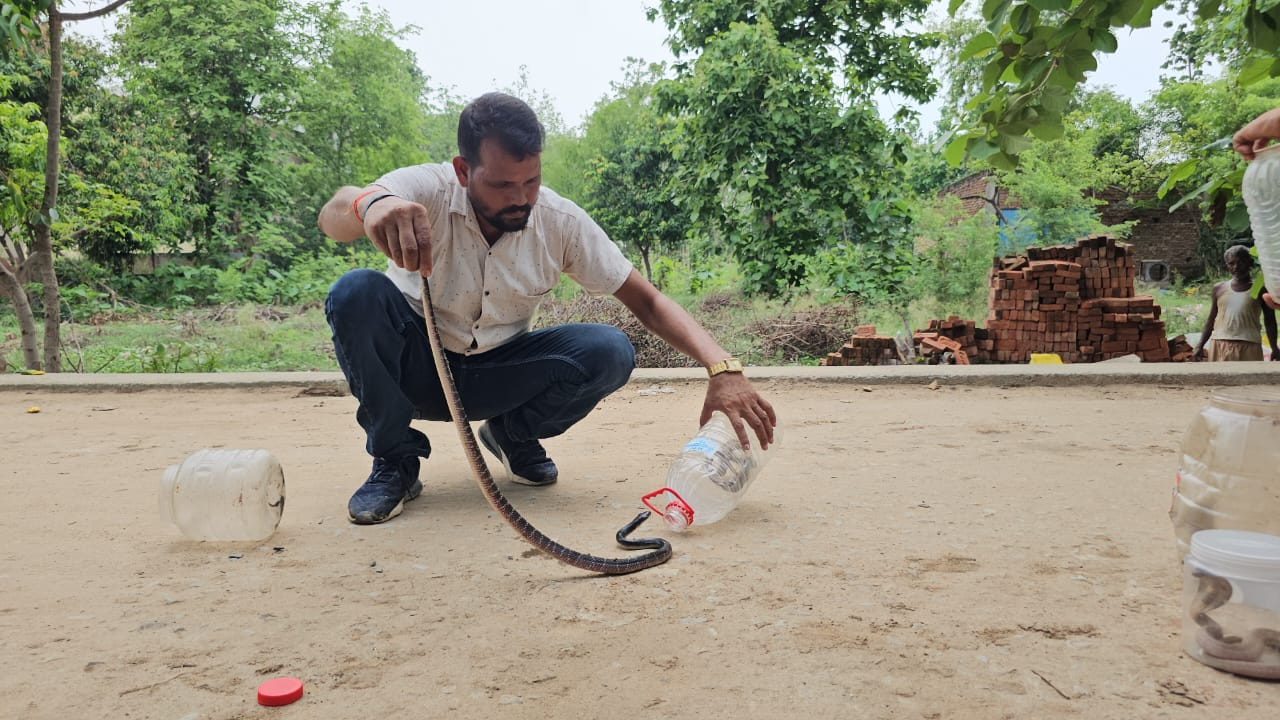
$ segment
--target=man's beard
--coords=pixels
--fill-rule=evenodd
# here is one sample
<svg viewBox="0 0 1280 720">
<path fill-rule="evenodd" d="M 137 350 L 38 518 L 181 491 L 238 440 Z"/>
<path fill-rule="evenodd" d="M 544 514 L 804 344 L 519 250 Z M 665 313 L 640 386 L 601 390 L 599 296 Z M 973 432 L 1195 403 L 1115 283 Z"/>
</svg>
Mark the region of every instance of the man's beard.
<svg viewBox="0 0 1280 720">
<path fill-rule="evenodd" d="M 526 227 L 531 216 L 532 205 L 516 206 L 509 206 L 495 213 L 491 213 L 480 206 L 472 199 L 472 204 L 478 216 L 500 232 L 505 233 L 522 231 Z"/>
</svg>

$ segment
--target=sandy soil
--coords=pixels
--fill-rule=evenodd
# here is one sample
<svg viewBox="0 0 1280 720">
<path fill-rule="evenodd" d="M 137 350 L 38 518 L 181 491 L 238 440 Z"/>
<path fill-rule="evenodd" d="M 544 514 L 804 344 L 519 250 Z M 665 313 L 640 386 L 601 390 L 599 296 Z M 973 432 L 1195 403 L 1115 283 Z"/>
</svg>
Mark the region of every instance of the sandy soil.
<svg viewBox="0 0 1280 720">
<path fill-rule="evenodd" d="M 670 563 L 629 577 L 589 577 L 526 546 L 487 505 L 471 477 L 451 425 L 423 423 L 436 448 L 423 470 L 426 492 L 386 526 L 356 527 L 345 521 L 345 500 L 368 471 L 351 398 L 300 394 L 297 390 L 110 393 L 0 392 L 0 433 L 5 439 L 0 527 L 0 716 L 7 718 L 593 718 L 1273 718 L 1280 703 L 1280 684 L 1237 678 L 1187 659 L 1180 650 L 1181 579 L 1167 513 L 1178 445 L 1188 422 L 1208 396 L 1206 387 L 1007 388 L 827 385 L 777 380 L 763 385 L 781 413 L 786 434 L 772 465 L 729 519 L 677 537 L 652 520 L 643 530 L 672 538 L 676 551 Z M 561 483 L 545 490 L 501 484 L 534 524 L 569 547 L 614 556 L 613 532 L 636 513 L 642 493 L 660 487 L 667 464 L 695 429 L 702 384 L 655 392 L 647 385 L 628 385 L 569 435 L 546 443 L 561 467 Z M 200 544 L 159 521 L 156 494 L 164 467 L 205 446 L 271 449 L 285 467 L 289 500 L 279 531 L 265 544 Z M 304 679 L 307 696 L 284 709 L 257 706 L 256 685 L 282 674 Z"/>
</svg>

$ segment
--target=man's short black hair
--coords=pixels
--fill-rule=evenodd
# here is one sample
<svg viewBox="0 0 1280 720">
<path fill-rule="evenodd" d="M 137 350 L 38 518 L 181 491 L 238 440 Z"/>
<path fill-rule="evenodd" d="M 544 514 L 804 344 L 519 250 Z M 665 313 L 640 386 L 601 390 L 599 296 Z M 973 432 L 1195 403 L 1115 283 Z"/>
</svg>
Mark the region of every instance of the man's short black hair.
<svg viewBox="0 0 1280 720">
<path fill-rule="evenodd" d="M 480 96 L 465 107 L 460 115 L 458 127 L 458 144 L 460 155 L 472 166 L 479 164 L 479 152 L 482 141 L 489 138 L 497 141 L 503 150 L 521 160 L 528 156 L 540 154 L 543 150 L 544 129 L 533 110 L 524 101 L 509 95 L 495 92 Z"/>
</svg>

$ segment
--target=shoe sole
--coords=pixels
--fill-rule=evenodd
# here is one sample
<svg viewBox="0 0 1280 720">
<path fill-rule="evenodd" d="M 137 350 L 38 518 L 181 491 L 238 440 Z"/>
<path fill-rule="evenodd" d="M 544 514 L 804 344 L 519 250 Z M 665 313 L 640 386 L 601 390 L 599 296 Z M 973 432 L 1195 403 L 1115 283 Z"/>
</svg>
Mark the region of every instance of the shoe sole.
<svg viewBox="0 0 1280 720">
<path fill-rule="evenodd" d="M 360 525 L 374 525 L 384 523 L 396 517 L 402 513 L 405 503 L 416 498 L 421 494 L 423 487 L 420 480 L 415 480 L 405 497 L 393 508 L 387 516 L 381 519 L 358 519 L 354 516 L 348 515 L 349 523 Z"/>
<path fill-rule="evenodd" d="M 505 455 L 500 449 L 488 430 L 487 423 L 481 427 L 478 436 L 483 446 L 499 459 L 506 471 L 508 480 L 515 483 L 533 487 L 543 487 L 555 484 L 558 478 L 554 478 L 548 481 L 536 482 L 523 477 L 515 473 Z"/>
</svg>

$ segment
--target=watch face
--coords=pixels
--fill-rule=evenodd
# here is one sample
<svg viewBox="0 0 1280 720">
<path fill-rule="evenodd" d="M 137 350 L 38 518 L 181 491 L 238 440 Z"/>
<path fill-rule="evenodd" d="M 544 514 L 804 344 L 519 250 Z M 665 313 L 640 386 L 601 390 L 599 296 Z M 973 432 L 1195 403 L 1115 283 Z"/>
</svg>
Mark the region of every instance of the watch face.
<svg viewBox="0 0 1280 720">
<path fill-rule="evenodd" d="M 736 359 L 730 359 L 726 361 L 726 370 L 728 371 L 741 372 L 743 368 L 741 362 Z"/>
</svg>

